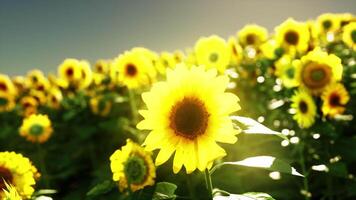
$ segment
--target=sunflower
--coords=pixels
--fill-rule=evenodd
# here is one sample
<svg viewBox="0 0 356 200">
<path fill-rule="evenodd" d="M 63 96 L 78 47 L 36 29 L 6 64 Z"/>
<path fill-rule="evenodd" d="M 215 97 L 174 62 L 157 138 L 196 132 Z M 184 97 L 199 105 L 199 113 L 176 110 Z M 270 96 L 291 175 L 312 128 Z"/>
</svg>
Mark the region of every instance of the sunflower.
<svg viewBox="0 0 356 200">
<path fill-rule="evenodd" d="M 325 13 L 317 17 L 317 27 L 319 34 L 324 35 L 325 35 L 329 32 L 335 32 L 339 30 L 340 26 L 340 18 L 335 14 L 329 13 Z"/>
<path fill-rule="evenodd" d="M 27 87 L 36 90 L 43 91 L 47 91 L 50 87 L 50 83 L 47 78 L 46 78 L 41 70 L 36 69 L 34 70 L 29 71 L 26 77 Z"/>
<path fill-rule="evenodd" d="M 149 84 L 152 80 L 153 76 L 152 68 L 154 68 L 151 60 L 140 50 L 134 51 L 127 51 L 114 60 L 111 72 L 111 77 L 114 81 L 125 84 L 129 88 L 137 88 Z"/>
<path fill-rule="evenodd" d="M 273 39 L 271 39 L 267 41 L 260 46 L 260 49 L 263 55 L 267 58 L 272 60 L 276 59 L 280 57 L 284 54 L 284 50 L 281 48 L 279 46 L 275 40 Z"/>
<path fill-rule="evenodd" d="M 63 98 L 61 90 L 60 90 L 57 88 L 54 87 L 49 90 L 47 98 L 47 102 L 48 106 L 54 109 L 59 109 L 61 105 L 61 102 Z"/>
<path fill-rule="evenodd" d="M 296 77 L 300 85 L 304 88 L 308 90 L 315 95 L 319 95 L 323 91 L 325 87 L 334 82 L 341 80 L 342 76 L 343 68 L 340 58 L 332 54 L 329 54 L 323 51 L 319 48 L 315 48 L 314 50 L 310 52 L 306 55 L 301 58 L 301 60 L 294 60 L 293 63 L 297 69 L 296 73 Z"/>
<path fill-rule="evenodd" d="M 194 50 L 197 61 L 197 64 L 200 65 L 204 66 L 208 69 L 215 68 L 221 73 L 224 73 L 226 68 L 230 61 L 231 55 L 228 44 L 227 44 L 225 40 L 215 35 L 213 35 L 209 37 L 203 37 L 198 40 L 195 45 Z"/>
<path fill-rule="evenodd" d="M 187 48 L 186 51 L 186 55 L 184 59 L 184 60 L 183 64 L 184 63 L 189 67 L 196 66 L 197 64 L 197 58 L 195 53 L 193 49 L 189 48 Z"/>
<path fill-rule="evenodd" d="M 36 180 L 40 176 L 36 169 L 28 158 L 24 157 L 20 154 L 13 152 L 0 152 L 0 200 L 5 194 L 4 189 L 7 189 L 6 184 L 12 185 L 16 189 L 18 193 L 22 198 L 26 199 L 30 198 L 34 191 L 34 185 L 36 184 Z"/>
<path fill-rule="evenodd" d="M 14 109 L 15 105 L 16 105 L 15 102 L 14 96 L 6 92 L 4 92 L 0 91 L 0 113 L 3 112 L 8 112 Z"/>
<path fill-rule="evenodd" d="M 230 51 L 231 57 L 230 62 L 233 64 L 239 64 L 243 58 L 243 53 L 244 53 L 242 48 L 235 37 L 230 37 L 228 40 L 228 44 Z"/>
<path fill-rule="evenodd" d="M 107 74 L 109 71 L 110 65 L 110 61 L 101 59 L 97 61 L 94 66 L 94 70 L 96 73 L 103 74 Z"/>
<path fill-rule="evenodd" d="M 91 69 L 90 66 L 89 62 L 85 60 L 81 60 L 80 62 L 79 60 L 80 66 L 81 76 L 77 84 L 77 87 L 80 89 L 84 89 L 88 87 L 89 87 L 92 82 L 93 78 L 93 74 Z"/>
<path fill-rule="evenodd" d="M 51 122 L 47 115 L 37 114 L 33 114 L 28 117 L 24 119 L 22 124 L 19 130 L 20 131 L 20 135 L 24 137 L 29 141 L 39 143 L 43 143 L 47 141 L 51 135 L 53 131 L 51 124 Z"/>
<path fill-rule="evenodd" d="M 68 58 L 69 59 L 65 59 L 62 64 L 58 67 L 58 72 L 59 78 L 65 81 L 66 83 L 66 85 L 71 85 L 75 84 L 82 78 L 82 74 L 81 65 L 80 61 L 76 59 Z"/>
<path fill-rule="evenodd" d="M 184 165 L 188 174 L 197 169 L 201 171 L 211 167 L 215 159 L 224 157 L 227 153 L 215 142 L 231 143 L 235 143 L 238 139 L 234 136 L 240 132 L 234 129 L 229 114 L 241 109 L 238 103 L 239 98 L 233 94 L 224 92 L 228 84 L 229 80 L 226 76 L 217 76 L 217 71 L 213 69 L 205 71 L 204 67 L 193 67 L 189 69 L 184 65 L 177 65 L 176 69 L 167 71 L 167 81 L 154 84 L 150 92 L 143 93 L 142 97 L 147 106 L 148 110 L 141 110 L 140 113 L 144 118 L 137 126 L 138 129 L 142 129 L 151 130 L 144 143 L 147 150 L 151 150 L 160 149 L 155 162 L 158 166 L 167 161 L 174 152 L 176 152 L 174 157 L 173 168 L 174 173 L 178 173 Z"/>
<path fill-rule="evenodd" d="M 34 98 L 35 98 L 39 105 L 45 105 L 47 102 L 47 98 L 46 93 L 41 91 L 35 90 L 31 90 L 29 94 L 31 96 Z"/>
<path fill-rule="evenodd" d="M 314 101 L 311 95 L 306 91 L 302 89 L 300 90 L 295 92 L 295 93 L 291 98 L 292 103 L 291 106 L 295 111 L 295 115 L 294 113 L 293 119 L 297 121 L 298 125 L 302 128 L 308 128 L 313 125 L 315 121 L 316 111 L 316 106 Z"/>
<path fill-rule="evenodd" d="M 185 55 L 181 50 L 177 50 L 173 52 L 173 53 L 176 63 L 179 63 L 183 62 L 183 61 L 185 57 Z"/>
<path fill-rule="evenodd" d="M 345 26 L 344 25 L 342 37 L 343 42 L 349 46 L 351 48 L 356 51 L 356 22 L 353 22 L 349 24 Z"/>
<path fill-rule="evenodd" d="M 92 112 L 97 115 L 105 117 L 106 116 L 110 113 L 112 107 L 112 103 L 110 99 L 103 96 L 98 96 L 90 99 L 90 107 Z"/>
<path fill-rule="evenodd" d="M 159 62 L 156 66 L 157 70 L 160 74 L 165 74 L 167 68 L 174 68 L 177 63 L 177 61 L 174 55 L 174 54 L 167 52 L 161 52 L 159 60 Z"/>
<path fill-rule="evenodd" d="M 25 97 L 21 98 L 20 103 L 22 110 L 22 115 L 26 117 L 31 115 L 32 114 L 37 113 L 37 107 L 39 106 L 39 102 L 32 96 L 23 96 Z"/>
<path fill-rule="evenodd" d="M 268 39 L 268 33 L 267 29 L 261 26 L 254 24 L 249 24 L 247 25 L 246 25 L 237 33 L 240 44 L 244 47 L 247 46 L 251 46 L 255 48 L 257 48 Z"/>
<path fill-rule="evenodd" d="M 22 200 L 21 196 L 18 193 L 15 187 L 6 183 L 7 182 L 4 182 L 5 186 L 5 188 L 3 188 L 3 196 L 2 200 Z M 1 194 L 0 197 L 1 199 Z"/>
<path fill-rule="evenodd" d="M 352 13 L 340 13 L 342 14 L 337 14 L 338 19 L 339 17 L 340 27 L 343 27 L 348 24 L 352 22 L 356 22 L 356 17 L 351 14 Z"/>
<path fill-rule="evenodd" d="M 142 147 L 128 139 L 126 145 L 121 148 L 121 150 L 117 150 L 112 154 L 110 158 L 110 162 L 111 170 L 113 174 L 113 180 L 118 182 L 120 191 L 125 191 L 128 187 L 128 182 L 130 185 L 130 191 L 136 191 L 142 189 L 147 186 L 151 186 L 154 185 L 154 180 L 156 176 L 155 167 L 152 160 L 150 152 L 145 151 Z"/>
<path fill-rule="evenodd" d="M 345 110 L 345 106 L 348 102 L 350 99 L 350 97 L 347 91 L 344 86 L 340 83 L 336 83 L 329 86 L 323 92 L 321 97 L 323 101 L 322 110 L 324 116 L 328 116 L 333 117 L 338 114 L 342 114 Z"/>
<path fill-rule="evenodd" d="M 305 23 L 298 22 L 291 18 L 289 18 L 281 24 L 275 28 L 275 31 L 276 35 L 275 36 L 277 44 L 285 50 L 285 51 L 293 56 L 298 52 L 299 53 L 304 53 L 308 48 L 308 46 L 310 35 L 308 27 Z"/>
<path fill-rule="evenodd" d="M 287 54 L 286 54 L 283 56 L 277 61 L 275 63 L 276 68 L 275 75 L 282 80 L 283 85 L 287 88 L 291 88 L 296 87 L 300 84 L 298 82 L 296 79 L 296 69 L 294 65 L 292 63 L 292 58 Z"/>
<path fill-rule="evenodd" d="M 8 76 L 4 74 L 0 74 L 0 91 L 3 92 L 13 95 L 16 95 L 17 93 L 15 85 L 13 83 Z"/>
<path fill-rule="evenodd" d="M 26 84 L 26 82 L 25 77 L 21 76 L 15 76 L 11 78 L 12 81 L 16 89 L 19 94 L 23 92 L 27 89 Z"/>
</svg>

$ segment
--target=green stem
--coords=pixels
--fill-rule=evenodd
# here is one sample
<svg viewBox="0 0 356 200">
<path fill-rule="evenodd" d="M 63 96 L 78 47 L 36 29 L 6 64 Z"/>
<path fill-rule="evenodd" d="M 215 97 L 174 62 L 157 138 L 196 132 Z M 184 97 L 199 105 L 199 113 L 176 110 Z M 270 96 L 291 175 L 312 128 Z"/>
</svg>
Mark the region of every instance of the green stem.
<svg viewBox="0 0 356 200">
<path fill-rule="evenodd" d="M 130 102 L 130 106 L 132 114 L 133 122 L 136 125 L 138 122 L 138 113 L 136 101 L 134 93 L 135 92 L 130 89 L 128 89 L 129 98 Z"/>
<path fill-rule="evenodd" d="M 306 176 L 303 179 L 303 185 L 305 192 L 306 192 L 308 193 L 304 195 L 306 200 L 309 200 L 310 198 L 308 194 L 309 192 L 308 178 L 308 174 L 306 173 L 308 173 L 306 169 L 304 155 L 304 143 L 300 143 L 302 144 L 299 147 L 300 158 L 300 162 L 302 170 L 303 175 Z"/>
<path fill-rule="evenodd" d="M 208 169 L 206 169 L 205 172 L 205 178 L 207 187 L 209 194 L 209 199 L 213 200 L 211 199 L 213 199 L 212 193 L 213 195 L 213 189 L 211 177 Z"/>
<path fill-rule="evenodd" d="M 41 144 L 38 143 L 37 146 L 38 159 L 40 164 L 40 168 L 44 183 L 46 188 L 50 188 L 49 179 L 48 180 L 48 175 L 45 163 L 45 158 L 43 150 Z"/>
<path fill-rule="evenodd" d="M 190 199 L 195 200 L 193 199 L 197 199 L 195 193 L 194 187 L 192 183 L 191 176 L 192 175 L 187 175 L 186 178 L 188 190 L 190 198 Z"/>
</svg>

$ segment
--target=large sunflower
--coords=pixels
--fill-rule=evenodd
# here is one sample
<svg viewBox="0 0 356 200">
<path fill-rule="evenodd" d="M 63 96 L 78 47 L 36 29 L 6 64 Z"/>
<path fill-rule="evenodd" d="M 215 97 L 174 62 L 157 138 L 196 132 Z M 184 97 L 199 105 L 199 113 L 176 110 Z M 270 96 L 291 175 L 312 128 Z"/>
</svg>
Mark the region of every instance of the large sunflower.
<svg viewBox="0 0 356 200">
<path fill-rule="evenodd" d="M 148 110 L 141 110 L 140 113 L 144 118 L 136 127 L 142 129 L 151 130 L 144 143 L 147 150 L 160 150 L 155 161 L 156 165 L 160 165 L 167 161 L 175 151 L 173 166 L 174 173 L 178 173 L 184 165 L 188 174 L 197 169 L 201 171 L 211 167 L 214 161 L 219 158 L 224 157 L 227 153 L 215 142 L 234 143 L 237 141 L 236 135 L 240 132 L 234 129 L 229 114 L 239 110 L 240 107 L 238 103 L 239 99 L 236 95 L 224 92 L 228 84 L 229 80 L 226 76 L 217 76 L 217 71 L 213 69 L 205 71 L 204 67 L 193 67 L 189 70 L 185 65 L 178 65 L 176 69 L 167 71 L 167 81 L 158 83 L 153 86 L 150 92 L 143 93 L 142 97 L 147 106 Z"/>
<path fill-rule="evenodd" d="M 294 56 L 296 52 L 303 53 L 308 49 L 309 38 L 310 36 L 308 26 L 304 23 L 298 22 L 291 18 L 289 18 L 281 24 L 275 28 L 276 38 L 277 44 L 281 47 L 288 53 Z"/>
<path fill-rule="evenodd" d="M 3 92 L 13 95 L 16 95 L 17 93 L 16 88 L 12 81 L 11 80 L 8 76 L 4 74 L 0 74 L 0 91 Z"/>
<path fill-rule="evenodd" d="M 224 72 L 226 68 L 229 63 L 231 56 L 229 48 L 225 40 L 215 35 L 213 35 L 209 37 L 203 37 L 198 40 L 195 45 L 194 50 L 196 58 L 197 64 L 200 65 L 204 66 L 208 69 L 213 68 L 217 68 L 220 73 L 224 73 Z"/>
<path fill-rule="evenodd" d="M 51 122 L 47 115 L 37 114 L 33 114 L 26 118 L 24 119 L 22 125 L 19 130 L 20 131 L 20 135 L 26 138 L 27 140 L 32 142 L 43 143 L 47 141 L 51 135 L 53 131 L 51 124 Z"/>
<path fill-rule="evenodd" d="M 267 29 L 261 26 L 254 24 L 247 24 L 249 25 L 245 25 L 238 33 L 238 38 L 241 45 L 245 47 L 246 46 L 251 46 L 256 48 L 267 40 L 268 36 L 268 32 Z"/>
<path fill-rule="evenodd" d="M 155 167 L 152 160 L 150 152 L 145 151 L 142 147 L 135 143 L 130 140 L 127 140 L 127 144 L 120 149 L 122 150 L 117 150 L 111 155 L 110 159 L 111 163 L 110 164 L 113 175 L 113 180 L 118 182 L 120 191 L 125 191 L 128 187 L 128 182 L 130 185 L 130 191 L 136 191 L 142 189 L 147 186 L 151 186 L 154 185 L 154 180 L 156 176 Z"/>
<path fill-rule="evenodd" d="M 296 69 L 294 65 L 292 63 L 292 58 L 287 54 L 286 54 L 283 56 L 277 61 L 275 63 L 276 68 L 275 75 L 282 80 L 283 85 L 287 88 L 290 88 L 295 87 L 299 85 L 298 81 L 296 79 Z"/>
<path fill-rule="evenodd" d="M 297 68 L 296 77 L 301 86 L 311 92 L 315 95 L 319 95 L 323 91 L 325 87 L 334 82 L 341 80 L 342 76 L 343 68 L 340 58 L 332 54 L 329 54 L 323 51 L 318 47 L 301 58 L 301 60 L 297 60 L 293 61 L 293 65 Z"/>
<path fill-rule="evenodd" d="M 326 88 L 325 89 L 321 97 L 323 101 L 322 110 L 324 116 L 328 116 L 333 117 L 338 114 L 342 114 L 345 110 L 345 106 L 348 102 L 350 99 L 350 97 L 347 91 L 343 85 L 339 83 L 338 83 L 330 85 Z"/>
<path fill-rule="evenodd" d="M 15 152 L 0 152 L 0 200 L 5 195 L 3 190 L 6 189 L 6 184 L 12 185 L 17 191 L 21 197 L 26 199 L 30 198 L 34 191 L 34 186 L 36 183 L 36 179 L 39 178 L 39 174 L 36 169 L 28 158 L 24 157 L 20 154 L 16 154 Z"/>
<path fill-rule="evenodd" d="M 342 38 L 343 42 L 349 46 L 351 48 L 356 51 L 356 22 L 352 22 L 344 27 L 343 30 Z"/>
<path fill-rule="evenodd" d="M 297 121 L 298 125 L 302 128 L 308 128 L 313 125 L 315 121 L 316 111 L 316 106 L 312 96 L 306 91 L 302 89 L 300 90 L 295 92 L 295 93 L 291 98 L 292 103 L 291 106 L 295 111 L 295 115 L 294 113 L 293 119 Z"/>
<path fill-rule="evenodd" d="M 15 106 L 16 105 L 15 102 L 14 96 L 6 92 L 4 92 L 0 91 L 0 112 L 4 112 L 5 111 L 7 112 L 12 110 Z"/>
</svg>

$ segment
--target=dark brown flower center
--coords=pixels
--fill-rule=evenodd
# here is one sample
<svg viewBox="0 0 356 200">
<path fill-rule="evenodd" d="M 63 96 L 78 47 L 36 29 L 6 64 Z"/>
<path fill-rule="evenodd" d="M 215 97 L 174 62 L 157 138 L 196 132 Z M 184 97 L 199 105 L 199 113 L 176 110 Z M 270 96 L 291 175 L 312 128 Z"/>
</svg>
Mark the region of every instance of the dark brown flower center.
<svg viewBox="0 0 356 200">
<path fill-rule="evenodd" d="M 329 103 L 331 107 L 336 107 L 341 105 L 340 99 L 341 100 L 340 96 L 336 93 L 332 93 L 329 98 Z"/>
<path fill-rule="evenodd" d="M 12 184 L 13 178 L 13 176 L 10 170 L 4 167 L 0 166 L 0 191 L 3 191 L 3 189 L 6 189 L 5 182 L 8 184 Z"/>
<path fill-rule="evenodd" d="M 68 77 L 72 77 L 74 73 L 74 71 L 72 67 L 70 67 L 66 70 L 66 74 Z"/>
<path fill-rule="evenodd" d="M 297 32 L 292 30 L 290 31 L 288 31 L 285 35 L 285 40 L 288 44 L 293 45 L 297 45 L 299 40 L 299 36 Z"/>
<path fill-rule="evenodd" d="M 195 97 L 185 97 L 183 100 L 175 104 L 172 108 L 170 115 L 170 126 L 178 136 L 179 135 L 189 139 L 194 139 L 198 136 L 204 134 L 207 128 L 208 124 L 209 115 L 203 102 Z"/>
<path fill-rule="evenodd" d="M 137 69 L 135 65 L 130 63 L 126 65 L 126 74 L 129 76 L 135 76 L 137 73 Z"/>
<path fill-rule="evenodd" d="M 302 100 L 301 102 L 300 100 L 299 106 L 299 110 L 304 114 L 308 112 L 308 106 L 306 102 Z"/>
<path fill-rule="evenodd" d="M 322 24 L 325 30 L 329 30 L 331 28 L 332 24 L 333 23 L 329 20 L 326 20 L 322 22 Z"/>
<path fill-rule="evenodd" d="M 0 85 L 0 90 L 3 91 L 7 91 L 7 85 L 5 83 L 1 82 Z"/>
<path fill-rule="evenodd" d="M 324 87 L 330 82 L 331 78 L 332 71 L 331 71 L 330 67 L 324 64 L 314 63 L 316 62 L 312 62 L 304 66 L 302 73 L 302 78 L 303 82 L 308 88 L 315 89 L 319 89 Z"/>
<path fill-rule="evenodd" d="M 254 45 L 256 41 L 256 35 L 254 34 L 248 34 L 246 37 L 246 43 L 249 45 Z"/>
</svg>

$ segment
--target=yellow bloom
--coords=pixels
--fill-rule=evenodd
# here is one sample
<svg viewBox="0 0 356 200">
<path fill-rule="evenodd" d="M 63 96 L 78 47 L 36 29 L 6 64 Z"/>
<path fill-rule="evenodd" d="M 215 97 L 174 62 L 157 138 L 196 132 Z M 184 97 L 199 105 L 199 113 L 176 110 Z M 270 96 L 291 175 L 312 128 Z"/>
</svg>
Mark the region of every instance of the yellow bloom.
<svg viewBox="0 0 356 200">
<path fill-rule="evenodd" d="M 14 76 L 13 78 L 12 76 L 12 81 L 16 89 L 19 94 L 23 92 L 27 88 L 26 83 L 26 81 L 24 77 L 22 76 Z"/>
<path fill-rule="evenodd" d="M 118 78 L 113 82 L 117 81 L 124 84 L 129 88 L 137 88 L 148 84 L 152 82 L 153 77 L 154 73 L 153 74 L 154 67 L 152 62 L 147 55 L 140 50 L 134 51 L 127 51 L 114 60 L 111 73 L 111 78 Z"/>
<path fill-rule="evenodd" d="M 276 68 L 275 75 L 282 80 L 283 85 L 287 88 L 290 88 L 298 86 L 299 84 L 296 78 L 296 69 L 294 65 L 292 63 L 292 58 L 287 54 L 286 54 L 283 56 L 277 61 L 275 63 Z"/>
<path fill-rule="evenodd" d="M 188 56 L 184 57 L 184 62 L 182 63 L 184 63 L 189 67 L 198 65 L 197 64 L 197 60 L 196 55 L 193 49 L 189 48 L 186 49 L 186 55 Z"/>
<path fill-rule="evenodd" d="M 28 158 L 24 157 L 20 154 L 16 154 L 15 152 L 0 152 L 0 199 L 4 198 L 5 192 L 2 190 L 7 188 L 5 183 L 12 185 L 16 189 L 18 193 L 22 198 L 26 199 L 30 198 L 34 191 L 34 186 L 36 183 L 36 179 L 40 176 L 36 169 Z"/>
<path fill-rule="evenodd" d="M 90 99 L 90 104 L 91 110 L 94 114 L 105 117 L 106 116 L 110 113 L 112 107 L 112 103 L 110 99 L 106 98 L 103 96 L 98 96 Z"/>
<path fill-rule="evenodd" d="M 292 103 L 291 106 L 295 111 L 295 115 L 294 113 L 293 119 L 297 121 L 298 125 L 302 128 L 308 128 L 313 125 L 315 121 L 316 111 L 316 106 L 314 101 L 312 97 L 308 92 L 303 90 L 300 90 L 295 92 L 295 93 L 291 98 Z"/>
<path fill-rule="evenodd" d="M 154 180 L 156 176 L 155 167 L 151 157 L 151 153 L 146 151 L 140 146 L 128 139 L 126 145 L 121 148 L 121 150 L 117 150 L 111 155 L 110 159 L 111 163 L 110 164 L 113 175 L 113 180 L 118 182 L 120 191 L 125 191 L 128 187 L 128 181 L 130 184 L 130 190 L 135 191 L 140 190 L 147 186 L 151 186 L 154 185 Z"/>
<path fill-rule="evenodd" d="M 293 65 L 297 68 L 296 77 L 300 85 L 311 92 L 315 95 L 319 95 L 323 91 L 325 87 L 334 82 L 341 80 L 342 76 L 343 68 L 341 61 L 338 57 L 332 54 L 329 54 L 323 51 L 318 47 L 301 58 L 301 60 L 297 60 L 293 61 Z"/>
<path fill-rule="evenodd" d="M 215 35 L 213 35 L 209 37 L 203 37 L 198 40 L 195 45 L 194 50 L 198 66 L 199 65 L 205 66 L 207 69 L 216 68 L 220 73 L 224 73 L 225 70 L 230 61 L 231 55 L 229 48 L 225 40 Z"/>
<path fill-rule="evenodd" d="M 70 58 L 69 59 L 65 59 L 62 64 L 58 67 L 58 72 L 59 78 L 67 82 L 67 85 L 74 84 L 78 82 L 81 78 L 82 77 L 81 64 L 79 60 Z"/>
<path fill-rule="evenodd" d="M 0 91 L 0 112 L 7 112 L 12 111 L 15 106 L 15 101 L 14 96 L 6 92 Z"/>
<path fill-rule="evenodd" d="M 29 94 L 31 96 L 35 98 L 39 105 L 45 105 L 47 102 L 47 97 L 45 93 L 41 91 L 35 90 L 31 90 Z"/>
<path fill-rule="evenodd" d="M 356 17 L 354 16 L 350 13 L 340 13 L 342 14 L 337 14 L 338 19 L 339 17 L 340 27 L 342 27 L 352 22 L 356 22 Z"/>
<path fill-rule="evenodd" d="M 245 25 L 238 33 L 238 36 L 240 44 L 245 47 L 246 46 L 252 46 L 255 48 L 259 47 L 259 45 L 260 45 L 266 41 L 268 37 L 268 33 L 267 29 L 261 26 L 254 24 L 247 24 L 249 25 Z"/>
<path fill-rule="evenodd" d="M 282 48 L 280 48 L 276 41 L 272 39 L 271 39 L 267 41 L 260 46 L 260 49 L 263 55 L 267 58 L 272 60 L 275 59 L 283 54 L 284 52 Z"/>
<path fill-rule="evenodd" d="M 92 82 L 93 78 L 93 74 L 91 69 L 90 66 L 89 62 L 88 62 L 85 60 L 81 60 L 80 63 L 81 77 L 78 82 L 78 86 L 76 86 L 80 89 L 84 89 L 88 87 L 89 87 Z"/>
<path fill-rule="evenodd" d="M 356 22 L 353 22 L 349 24 L 345 26 L 344 25 L 342 37 L 343 42 L 349 46 L 351 48 L 356 51 Z"/>
<path fill-rule="evenodd" d="M 3 92 L 13 95 L 16 95 L 17 93 L 15 86 L 8 76 L 4 74 L 0 74 L 0 91 Z"/>
<path fill-rule="evenodd" d="M 349 95 L 347 91 L 343 85 L 339 83 L 338 83 L 328 86 L 323 92 L 321 97 L 323 101 L 322 110 L 324 116 L 328 116 L 333 117 L 338 114 L 342 114 L 345 110 L 345 106 L 348 102 L 350 99 Z"/>
<path fill-rule="evenodd" d="M 38 114 L 33 114 L 28 117 L 24 119 L 22 125 L 19 130 L 20 131 L 20 135 L 24 137 L 29 141 L 36 143 L 43 143 L 47 141 L 51 135 L 53 131 L 51 124 L 51 122 L 47 115 Z"/>
<path fill-rule="evenodd" d="M 47 102 L 48 106 L 55 109 L 59 109 L 61 105 L 61 102 L 63 98 L 62 93 L 58 88 L 57 88 L 54 87 L 49 90 L 47 98 Z"/>
<path fill-rule="evenodd" d="M 242 48 L 239 44 L 236 38 L 234 37 L 230 37 L 228 40 L 228 45 L 231 53 L 231 57 L 230 62 L 233 64 L 239 64 L 243 58 L 243 53 L 244 53 Z"/>
<path fill-rule="evenodd" d="M 20 100 L 20 104 L 22 108 L 22 115 L 26 117 L 31 115 L 32 114 L 37 113 L 37 108 L 39 104 L 39 102 L 32 96 L 25 96 Z"/>
<path fill-rule="evenodd" d="M 308 48 L 308 46 L 310 35 L 308 27 L 305 23 L 298 22 L 291 18 L 289 18 L 281 24 L 275 28 L 275 30 L 276 36 L 275 36 L 277 44 L 284 49 L 286 53 L 288 53 L 293 56 L 298 52 L 299 53 L 304 53 Z"/>
<path fill-rule="evenodd" d="M 2 200 L 22 200 L 22 199 L 18 193 L 16 189 L 16 188 L 11 185 L 10 185 L 5 182 L 4 185 L 5 183 L 5 188 L 3 188 L 3 192 L 4 192 Z M 1 194 L 0 196 L 1 198 Z"/>
<path fill-rule="evenodd" d="M 185 57 L 184 53 L 182 51 L 178 50 L 177 50 L 173 52 L 174 57 L 176 61 L 176 63 L 180 63 L 183 62 L 183 61 Z"/>
<path fill-rule="evenodd" d="M 147 110 L 141 110 L 140 113 L 144 118 L 137 126 L 138 129 L 142 129 L 151 130 L 144 143 L 147 150 L 160 149 L 156 159 L 156 165 L 160 165 L 166 162 L 171 156 L 175 152 L 173 164 L 173 169 L 174 173 L 178 173 L 184 165 L 188 174 L 197 169 L 201 171 L 211 167 L 215 159 L 224 157 L 227 153 L 215 142 L 234 143 L 238 140 L 235 135 L 240 132 L 234 129 L 229 114 L 230 114 L 240 109 L 238 97 L 231 93 L 224 92 L 229 81 L 228 77 L 224 76 L 217 76 L 217 71 L 213 69 L 205 71 L 204 67 L 193 67 L 189 70 L 183 65 L 177 65 L 176 69 L 167 71 L 167 81 L 154 84 L 150 92 L 142 93 L 143 100 L 147 106 Z"/>
<path fill-rule="evenodd" d="M 103 74 L 108 74 L 110 66 L 110 61 L 101 59 L 102 60 L 98 60 L 95 64 L 94 66 L 94 70 L 96 73 Z"/>
<path fill-rule="evenodd" d="M 168 52 L 162 52 L 160 55 L 159 61 L 156 65 L 157 71 L 161 74 L 165 74 L 167 68 L 174 68 L 177 63 L 176 59 L 174 55 Z"/>
<path fill-rule="evenodd" d="M 44 75 L 43 72 L 37 69 L 33 70 L 32 70 L 27 74 L 26 81 L 29 89 L 30 88 L 36 90 L 42 91 L 46 91 L 50 88 L 50 84 L 48 80 Z"/>
<path fill-rule="evenodd" d="M 326 34 L 329 32 L 336 32 L 340 27 L 340 18 L 335 14 L 329 13 L 325 13 L 317 17 L 317 29 L 319 30 L 319 34 Z"/>
</svg>

